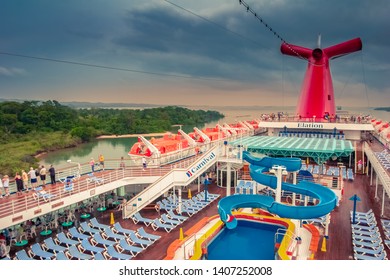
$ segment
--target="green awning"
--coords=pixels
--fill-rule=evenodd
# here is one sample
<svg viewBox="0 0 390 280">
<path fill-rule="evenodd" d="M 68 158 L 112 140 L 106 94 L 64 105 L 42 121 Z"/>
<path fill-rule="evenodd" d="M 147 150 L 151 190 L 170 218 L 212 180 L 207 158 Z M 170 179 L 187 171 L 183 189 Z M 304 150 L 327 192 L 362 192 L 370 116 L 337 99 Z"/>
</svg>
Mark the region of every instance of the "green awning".
<svg viewBox="0 0 390 280">
<path fill-rule="evenodd" d="M 229 142 L 229 144 L 236 147 L 240 145 L 244 147 L 245 150 L 256 153 L 265 154 L 269 156 L 298 157 L 311 157 L 319 164 L 327 161 L 328 159 L 336 157 L 345 157 L 350 155 L 354 150 L 352 143 L 348 140 L 344 140 L 324 138 L 310 138 L 288 137 L 262 136 L 252 136 L 250 137 L 245 137 Z"/>
</svg>

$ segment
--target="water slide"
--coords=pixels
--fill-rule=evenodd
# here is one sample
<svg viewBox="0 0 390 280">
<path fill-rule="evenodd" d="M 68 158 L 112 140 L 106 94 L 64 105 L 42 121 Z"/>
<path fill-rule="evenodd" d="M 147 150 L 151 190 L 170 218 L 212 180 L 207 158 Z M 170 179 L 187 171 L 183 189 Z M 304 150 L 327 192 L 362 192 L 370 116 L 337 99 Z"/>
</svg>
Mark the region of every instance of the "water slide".
<svg viewBox="0 0 390 280">
<path fill-rule="evenodd" d="M 231 229 L 237 227 L 237 221 L 232 214 L 232 209 L 245 208 L 262 208 L 283 218 L 300 219 L 307 219 L 316 218 L 328 214 L 336 207 L 337 201 L 337 197 L 331 189 L 315 183 L 306 181 L 302 181 L 296 185 L 289 183 L 282 182 L 282 189 L 314 198 L 319 200 L 318 204 L 311 206 L 294 206 L 276 202 L 273 197 L 262 195 L 235 195 L 226 197 L 220 200 L 218 206 L 218 210 L 222 221 L 226 224 L 227 228 Z M 257 158 L 251 155 L 247 152 L 243 152 L 243 159 L 250 163 L 250 175 L 255 181 L 263 185 L 276 189 L 277 183 L 277 177 L 272 175 L 264 174 L 264 172 L 268 172 L 270 168 L 275 165 L 285 166 L 287 171 L 291 172 L 300 170 L 301 164 L 301 159 L 297 158 L 273 158 L 267 157 L 261 158 Z"/>
</svg>

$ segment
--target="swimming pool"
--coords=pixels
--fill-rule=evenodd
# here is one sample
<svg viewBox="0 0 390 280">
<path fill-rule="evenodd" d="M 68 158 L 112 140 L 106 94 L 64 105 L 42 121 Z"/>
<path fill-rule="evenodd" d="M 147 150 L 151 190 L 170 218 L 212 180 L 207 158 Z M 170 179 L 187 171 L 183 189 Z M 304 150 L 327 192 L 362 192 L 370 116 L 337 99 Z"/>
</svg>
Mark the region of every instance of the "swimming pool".
<svg viewBox="0 0 390 280">
<path fill-rule="evenodd" d="M 228 229 L 224 228 L 209 244 L 207 248 L 208 253 L 207 258 L 210 260 L 275 260 L 275 233 L 280 228 L 284 228 L 283 226 L 271 224 L 255 222 L 246 220 L 238 220 L 238 226 L 234 229 Z M 283 237 L 281 234 L 278 239 L 279 243 Z"/>
</svg>

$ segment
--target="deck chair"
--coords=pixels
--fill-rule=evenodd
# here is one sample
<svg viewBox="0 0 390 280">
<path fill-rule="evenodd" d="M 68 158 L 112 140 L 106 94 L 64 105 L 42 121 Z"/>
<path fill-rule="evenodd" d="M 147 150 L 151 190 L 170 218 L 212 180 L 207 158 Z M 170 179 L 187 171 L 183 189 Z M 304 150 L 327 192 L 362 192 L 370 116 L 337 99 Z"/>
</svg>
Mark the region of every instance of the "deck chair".
<svg viewBox="0 0 390 280">
<path fill-rule="evenodd" d="M 47 251 L 55 253 L 57 256 L 58 252 L 63 252 L 67 250 L 67 247 L 62 246 L 55 243 L 52 237 L 49 237 L 43 241 L 42 247 Z"/>
<path fill-rule="evenodd" d="M 354 253 L 354 256 L 355 260 L 387 260 L 387 256 L 385 251 L 383 251 L 383 252 L 377 255 L 368 255 L 364 254 Z"/>
<path fill-rule="evenodd" d="M 181 222 L 177 220 L 175 220 L 168 218 L 166 214 L 162 214 L 161 217 L 162 221 L 166 224 L 169 224 L 173 226 L 177 226 L 177 225 L 181 224 Z"/>
<path fill-rule="evenodd" d="M 373 231 L 378 230 L 378 229 L 377 225 L 363 225 L 351 224 L 351 228 L 357 230 L 362 230 Z"/>
<path fill-rule="evenodd" d="M 161 228 L 165 230 L 169 233 L 171 230 L 175 228 L 176 227 L 171 225 L 165 224 L 163 224 L 157 217 L 156 220 L 155 218 L 151 224 L 152 227 L 155 232 L 156 230 Z"/>
<path fill-rule="evenodd" d="M 372 242 L 376 242 L 381 240 L 381 237 L 379 233 L 375 233 L 371 234 L 363 234 L 355 235 L 357 234 L 352 234 L 352 239 L 360 241 Z"/>
<path fill-rule="evenodd" d="M 104 178 L 97 177 L 92 174 L 93 173 L 88 173 L 88 175 L 87 182 L 90 183 L 94 183 L 98 185 L 104 184 Z"/>
<path fill-rule="evenodd" d="M 168 217 L 172 219 L 178 220 L 182 222 L 186 221 L 189 218 L 181 215 L 177 215 L 171 210 L 170 210 L 166 213 L 168 213 Z"/>
<path fill-rule="evenodd" d="M 42 260 L 50 260 L 55 258 L 55 254 L 47 251 L 43 250 L 39 243 L 35 243 L 30 246 L 31 252 L 35 258 L 36 256 Z"/>
<path fill-rule="evenodd" d="M 116 222 L 113 226 L 113 231 L 116 233 L 124 235 L 128 237 L 131 236 L 129 235 L 135 232 L 132 230 L 126 229 L 121 226 L 119 222 Z"/>
<path fill-rule="evenodd" d="M 384 251 L 385 250 L 383 245 L 382 243 L 379 247 L 375 248 L 356 247 L 353 248 L 354 252 L 360 254 L 376 255 L 375 256 L 382 254 Z"/>
<path fill-rule="evenodd" d="M 117 244 L 116 242 L 106 239 L 103 238 L 102 235 L 98 234 L 94 234 L 91 240 L 91 241 L 94 246 L 99 245 L 100 245 L 107 249 L 107 247 L 113 245 Z"/>
<path fill-rule="evenodd" d="M 131 217 L 134 223 L 137 224 L 139 222 L 143 222 L 147 227 L 154 221 L 151 219 L 142 217 L 138 211 L 137 213 L 136 213 Z"/>
<path fill-rule="evenodd" d="M 364 212 L 356 211 L 355 214 L 361 216 L 369 216 L 374 214 L 374 213 L 372 209 L 370 209 L 366 212 Z M 351 209 L 350 213 L 352 217 L 353 214 L 353 211 Z"/>
<path fill-rule="evenodd" d="M 190 217 L 191 217 L 195 214 L 198 213 L 198 210 L 191 209 L 184 207 L 182 207 L 180 212 L 178 209 L 179 208 L 176 208 L 176 212 L 180 214 L 186 214 Z"/>
<path fill-rule="evenodd" d="M 96 218 L 92 218 L 91 220 L 90 218 L 90 224 L 93 228 L 97 228 L 101 230 L 108 229 L 110 229 L 110 226 L 105 224 L 99 223 L 97 219 Z"/>
<path fill-rule="evenodd" d="M 21 250 L 16 252 L 15 255 L 15 259 L 18 260 L 34 260 L 34 258 L 33 258 L 23 249 Z"/>
<path fill-rule="evenodd" d="M 88 239 L 90 236 L 79 232 L 75 227 L 71 227 L 73 228 L 69 228 L 68 233 L 69 234 L 71 235 L 69 237 L 73 239 L 78 239 L 76 240 L 80 241 L 84 239 Z"/>
<path fill-rule="evenodd" d="M 377 228 L 373 230 L 365 230 L 352 228 L 352 233 L 355 235 L 373 235 L 375 233 L 379 233 L 379 232 L 378 228 Z"/>
<path fill-rule="evenodd" d="M 69 247 L 68 250 L 69 253 L 72 258 L 80 260 L 89 260 L 93 259 L 93 255 L 87 254 L 80 252 L 77 246 L 73 245 Z"/>
<path fill-rule="evenodd" d="M 94 256 L 94 260 L 108 260 L 112 258 L 107 254 L 107 252 L 106 251 L 99 253 L 95 253 Z"/>
<path fill-rule="evenodd" d="M 373 242 L 367 241 L 369 242 L 364 241 L 354 240 L 352 240 L 352 243 L 354 247 L 362 247 L 375 248 L 379 247 L 382 243 L 381 240 L 376 240 Z"/>
<path fill-rule="evenodd" d="M 104 229 L 104 232 L 102 234 L 105 239 L 110 239 L 108 238 L 114 239 L 117 243 L 120 240 L 125 239 L 125 236 L 121 234 L 114 233 L 112 229 L 110 228 L 106 229 Z"/>
<path fill-rule="evenodd" d="M 149 240 L 149 241 L 153 241 L 154 242 L 160 239 L 161 237 L 161 236 L 153 234 L 150 234 L 145 231 L 143 227 L 141 227 L 137 230 L 136 234 L 138 237 Z"/>
<path fill-rule="evenodd" d="M 121 253 L 118 251 L 116 249 L 114 245 L 110 245 L 112 246 L 108 246 L 107 251 L 107 252 L 110 256 L 111 257 L 120 260 L 131 260 L 133 256 L 128 254 Z"/>
<path fill-rule="evenodd" d="M 69 260 L 69 259 L 66 253 L 64 252 L 57 252 L 56 255 L 55 260 Z"/>
<path fill-rule="evenodd" d="M 95 246 L 90 243 L 89 240 L 85 239 L 84 238 L 81 242 L 80 246 L 79 244 L 78 247 L 79 251 L 83 253 L 86 251 L 91 252 L 94 256 L 94 254 L 104 252 L 105 250 L 104 248 Z"/>
<path fill-rule="evenodd" d="M 119 241 L 119 246 L 117 247 L 120 251 L 121 254 L 123 251 L 127 251 L 134 257 L 135 257 L 141 252 L 145 249 L 144 248 L 138 247 L 131 245 L 124 239 L 123 239 Z"/>
<path fill-rule="evenodd" d="M 33 194 L 33 198 L 36 200 L 42 199 L 46 202 L 50 200 L 55 197 L 55 195 L 50 193 L 48 193 L 44 190 L 42 186 L 38 186 L 40 187 L 36 187 Z"/>
<path fill-rule="evenodd" d="M 72 239 L 70 239 L 66 236 L 64 232 L 61 232 L 57 234 L 55 242 L 59 245 L 64 245 L 68 247 L 79 244 L 79 242 Z"/>
<path fill-rule="evenodd" d="M 64 182 L 64 186 L 63 191 L 66 192 L 72 192 L 74 187 L 74 185 L 73 180 L 74 176 L 70 176 L 66 177 L 66 178 Z"/>
<path fill-rule="evenodd" d="M 87 222 L 84 222 L 80 223 L 79 231 L 83 233 L 86 233 L 92 236 L 93 235 L 96 233 L 100 233 L 100 230 L 99 230 L 95 228 L 90 227 Z"/>
<path fill-rule="evenodd" d="M 143 239 L 138 237 L 135 232 L 131 234 L 128 240 L 128 241 L 132 243 L 132 245 L 137 244 L 141 246 L 142 248 L 146 248 L 152 244 L 153 244 L 153 242 L 149 240 Z"/>
</svg>

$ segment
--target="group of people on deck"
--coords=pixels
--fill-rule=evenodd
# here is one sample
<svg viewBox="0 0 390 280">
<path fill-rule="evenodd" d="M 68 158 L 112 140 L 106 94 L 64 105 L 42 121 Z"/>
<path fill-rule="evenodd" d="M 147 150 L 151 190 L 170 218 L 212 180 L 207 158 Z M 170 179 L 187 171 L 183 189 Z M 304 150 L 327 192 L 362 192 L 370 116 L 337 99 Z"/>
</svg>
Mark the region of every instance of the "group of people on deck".
<svg viewBox="0 0 390 280">
<path fill-rule="evenodd" d="M 17 172 L 16 171 L 14 179 L 17 189 L 17 194 L 18 196 L 23 194 L 23 191 L 28 191 L 37 187 L 40 179 L 40 185 L 45 186 L 46 184 L 46 176 L 49 175 L 51 180 L 51 184 L 54 185 L 56 184 L 56 173 L 55 169 L 53 165 L 47 170 L 43 164 L 40 168 L 36 168 L 30 167 L 29 173 L 22 169 L 21 173 Z M 3 198 L 3 196 L 9 196 L 10 194 L 9 188 L 10 184 L 10 179 L 8 175 L 4 175 L 1 179 L 0 175 L 0 198 Z"/>
</svg>

